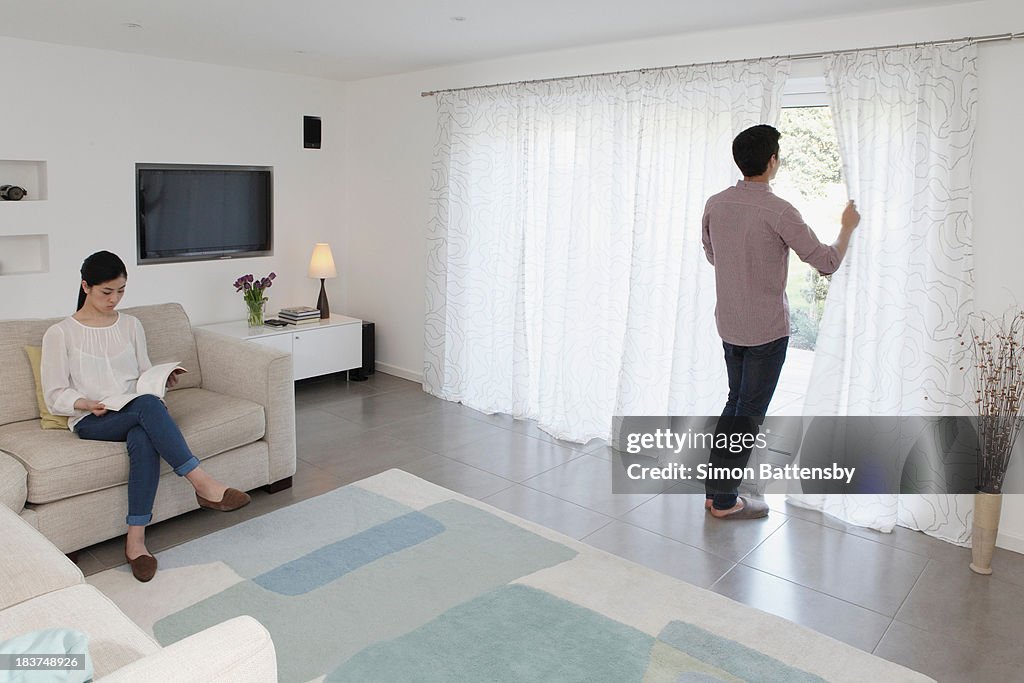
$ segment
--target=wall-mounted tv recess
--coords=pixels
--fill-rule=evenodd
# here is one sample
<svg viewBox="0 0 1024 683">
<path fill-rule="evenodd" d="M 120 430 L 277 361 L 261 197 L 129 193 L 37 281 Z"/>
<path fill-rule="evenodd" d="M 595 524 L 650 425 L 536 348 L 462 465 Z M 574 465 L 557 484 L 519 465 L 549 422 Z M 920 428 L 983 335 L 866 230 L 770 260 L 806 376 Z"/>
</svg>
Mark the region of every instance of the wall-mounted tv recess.
<svg viewBox="0 0 1024 683">
<path fill-rule="evenodd" d="M 136 164 L 137 230 L 138 264 L 264 256 L 271 255 L 273 246 L 272 167 L 157 164 Z"/>
</svg>

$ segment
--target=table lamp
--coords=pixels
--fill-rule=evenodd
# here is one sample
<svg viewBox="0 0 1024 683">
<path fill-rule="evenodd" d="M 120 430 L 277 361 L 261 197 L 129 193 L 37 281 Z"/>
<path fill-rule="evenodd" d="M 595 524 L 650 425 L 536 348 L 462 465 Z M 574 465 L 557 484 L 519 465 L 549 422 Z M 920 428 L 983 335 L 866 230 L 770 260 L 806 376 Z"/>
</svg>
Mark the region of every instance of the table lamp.
<svg viewBox="0 0 1024 683">
<path fill-rule="evenodd" d="M 324 283 L 325 279 L 336 277 L 336 269 L 330 246 L 326 243 L 317 243 L 312 253 L 308 273 L 309 278 L 319 278 L 321 284 L 317 308 L 320 312 L 320 319 L 328 319 L 330 315 L 329 305 Z"/>
</svg>

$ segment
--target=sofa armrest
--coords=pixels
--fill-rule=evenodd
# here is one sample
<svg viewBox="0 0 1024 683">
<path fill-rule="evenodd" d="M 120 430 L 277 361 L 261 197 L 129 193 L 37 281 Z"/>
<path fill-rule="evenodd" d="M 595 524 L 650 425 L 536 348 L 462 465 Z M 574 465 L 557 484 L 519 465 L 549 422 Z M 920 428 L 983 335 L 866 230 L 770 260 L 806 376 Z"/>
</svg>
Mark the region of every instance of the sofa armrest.
<svg viewBox="0 0 1024 683">
<path fill-rule="evenodd" d="M 83 573 L 45 537 L 17 514 L 4 506 L 0 506 L 0 610 L 7 608 L 43 594 L 84 583 Z"/>
<path fill-rule="evenodd" d="M 250 342 L 196 328 L 194 332 L 202 375 L 202 388 L 218 393 L 253 401 L 264 406 L 266 418 L 266 433 L 264 438 L 268 442 L 270 483 L 292 476 L 296 467 L 296 446 L 294 385 L 291 355 Z"/>
<path fill-rule="evenodd" d="M 101 683 L 133 683 L 139 681 L 160 681 L 170 683 L 260 683 L 277 681 L 276 652 L 270 635 L 258 621 L 248 616 L 240 616 L 206 629 L 170 645 L 157 652 L 142 658 L 100 679 Z"/>
<path fill-rule="evenodd" d="M 12 456 L 0 451 L 0 504 L 5 506 L 17 513 L 21 512 L 27 499 L 27 474 L 21 463 Z"/>
</svg>

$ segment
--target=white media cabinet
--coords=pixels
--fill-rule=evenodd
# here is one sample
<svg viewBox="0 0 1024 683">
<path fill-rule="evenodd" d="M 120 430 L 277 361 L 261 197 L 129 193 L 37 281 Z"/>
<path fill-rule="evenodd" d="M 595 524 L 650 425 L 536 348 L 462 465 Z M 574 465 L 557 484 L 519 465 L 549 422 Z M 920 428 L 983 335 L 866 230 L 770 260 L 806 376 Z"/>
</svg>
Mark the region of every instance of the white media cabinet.
<svg viewBox="0 0 1024 683">
<path fill-rule="evenodd" d="M 362 367 L 362 320 L 340 315 L 332 315 L 329 320 L 323 320 L 318 324 L 281 327 L 264 326 L 259 328 L 249 328 L 245 320 L 198 326 L 202 329 L 248 341 L 293 354 L 294 379 L 298 380 Z"/>
</svg>

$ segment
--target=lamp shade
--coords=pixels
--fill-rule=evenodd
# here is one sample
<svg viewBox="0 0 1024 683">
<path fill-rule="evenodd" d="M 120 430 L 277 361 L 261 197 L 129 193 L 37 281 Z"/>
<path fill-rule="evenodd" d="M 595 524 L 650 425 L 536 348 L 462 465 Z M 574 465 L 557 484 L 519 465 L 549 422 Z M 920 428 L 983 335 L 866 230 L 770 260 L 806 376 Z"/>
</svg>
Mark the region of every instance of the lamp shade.
<svg viewBox="0 0 1024 683">
<path fill-rule="evenodd" d="M 317 243 L 314 248 L 311 258 L 308 273 L 309 278 L 332 278 L 336 277 L 336 269 L 330 245 L 326 243 Z"/>
</svg>

